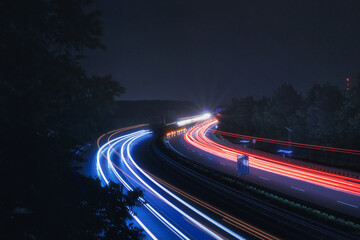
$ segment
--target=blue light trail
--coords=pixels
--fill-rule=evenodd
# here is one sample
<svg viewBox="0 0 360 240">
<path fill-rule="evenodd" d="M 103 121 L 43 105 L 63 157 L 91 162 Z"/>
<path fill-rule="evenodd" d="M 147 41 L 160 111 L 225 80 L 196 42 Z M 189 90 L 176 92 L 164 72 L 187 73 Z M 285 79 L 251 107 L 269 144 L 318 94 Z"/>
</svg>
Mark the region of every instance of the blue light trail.
<svg viewBox="0 0 360 240">
<path fill-rule="evenodd" d="M 223 239 L 223 236 L 217 232 L 222 231 L 238 239 L 245 239 L 239 235 L 213 219 L 190 204 L 177 196 L 152 178 L 138 166 L 131 155 L 131 148 L 135 141 L 150 136 L 151 132 L 148 130 L 141 130 L 114 138 L 101 146 L 98 151 L 96 157 L 96 167 L 98 175 L 103 183 L 108 185 L 113 176 L 129 191 L 133 190 L 133 186 L 139 186 L 143 188 L 144 193 L 144 197 L 139 199 L 143 203 L 142 206 L 137 208 L 137 216 L 130 211 L 135 220 L 145 231 L 151 239 L 159 239 L 154 233 L 159 234 L 158 228 L 160 224 L 174 234 L 172 238 L 175 236 L 180 239 Z M 149 221 L 150 218 L 154 219 L 154 217 L 159 221 Z M 109 171 L 105 171 L 104 164 L 106 164 Z M 120 160 L 119 167 L 114 163 Z M 120 159 L 115 157 L 114 153 L 120 156 Z M 210 222 L 204 225 L 204 221 Z M 209 228 L 210 224 L 214 226 Z M 120 149 L 118 153 L 116 149 Z"/>
</svg>

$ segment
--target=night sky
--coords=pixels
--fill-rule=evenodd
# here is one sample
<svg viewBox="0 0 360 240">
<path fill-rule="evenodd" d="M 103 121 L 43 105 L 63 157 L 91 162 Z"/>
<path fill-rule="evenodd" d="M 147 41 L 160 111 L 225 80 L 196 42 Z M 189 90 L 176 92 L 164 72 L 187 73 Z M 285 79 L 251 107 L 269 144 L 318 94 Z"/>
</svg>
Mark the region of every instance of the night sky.
<svg viewBox="0 0 360 240">
<path fill-rule="evenodd" d="M 114 79 L 128 90 L 120 99 L 127 100 L 154 99 L 171 100 L 190 100 L 201 106 L 213 106 L 217 104 L 225 103 L 235 97 L 253 96 L 257 98 L 263 96 L 270 96 L 278 85 L 284 82 L 291 84 L 302 93 L 306 93 L 314 83 L 323 83 L 328 82 L 344 88 L 347 75 L 355 83 L 360 67 L 360 0 L 314 1 L 239 1 L 205 1 L 175 1 L 167 0 L 159 1 L 115 0 L 109 1 L 97 0 L 93 5 L 93 9 L 101 9 L 104 32 L 103 43 L 107 47 L 106 51 L 97 50 L 88 54 L 90 59 L 82 61 L 89 74 L 112 74 Z"/>
</svg>

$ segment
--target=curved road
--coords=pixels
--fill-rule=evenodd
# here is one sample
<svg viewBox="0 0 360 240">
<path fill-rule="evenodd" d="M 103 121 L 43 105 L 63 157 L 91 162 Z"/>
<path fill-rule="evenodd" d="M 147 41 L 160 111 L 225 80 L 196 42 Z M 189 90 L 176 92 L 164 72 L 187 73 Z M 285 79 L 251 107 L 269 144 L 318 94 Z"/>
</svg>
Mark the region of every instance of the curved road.
<svg viewBox="0 0 360 240">
<path fill-rule="evenodd" d="M 140 130 L 128 128 L 117 131 L 113 131 L 100 137 L 98 140 L 99 149 L 96 156 L 96 167 L 97 173 L 104 185 L 112 181 L 124 185 L 127 191 L 131 191 L 135 188 L 141 188 L 145 195 L 139 200 L 143 203 L 140 207 L 135 207 L 131 212 L 138 226 L 144 229 L 147 238 L 152 239 L 264 239 L 276 239 L 276 238 L 254 227 L 251 231 L 245 231 L 225 221 L 219 221 L 223 218 L 214 217 L 214 211 L 218 215 L 225 214 L 221 212 L 193 197 L 185 192 L 146 172 L 137 164 L 137 159 L 132 156 L 132 151 L 143 141 L 150 138 L 152 134 L 149 130 Z M 231 221 L 237 223 L 239 220 L 232 216 Z M 204 206 L 199 209 L 199 205 Z"/>
<path fill-rule="evenodd" d="M 143 189 L 144 195 L 140 200 L 142 204 L 129 210 L 135 221 L 135 225 L 143 229 L 147 239 L 278 239 L 278 237 L 289 239 L 301 239 L 305 238 L 318 239 L 337 239 L 341 238 L 353 239 L 352 236 L 334 229 L 327 228 L 313 220 L 302 218 L 283 209 L 268 204 L 245 193 L 230 188 L 200 175 L 178 164 L 159 150 L 154 144 L 154 139 L 146 124 L 112 131 L 99 137 L 97 142 L 98 148 L 94 161 L 95 172 L 105 186 L 111 181 L 123 185 L 127 192 L 137 188 Z M 185 141 L 183 136 L 175 136 L 170 139 L 169 146 L 179 154 L 222 171 L 235 174 L 234 169 L 234 162 L 200 149 Z M 245 177 L 248 181 L 271 183 L 266 187 L 274 187 L 278 190 L 282 188 L 286 191 L 285 183 L 280 181 L 277 187 L 266 171 L 251 169 L 251 175 Z M 199 136 L 203 141 L 205 137 L 214 142 L 213 136 L 206 133 L 205 136 Z M 196 127 L 186 133 L 196 136 Z M 291 188 L 296 192 L 301 190 Z"/>
<path fill-rule="evenodd" d="M 171 148 L 179 154 L 212 168 L 243 179 L 245 180 L 308 202 L 359 218 L 360 214 L 360 181 L 357 179 L 349 179 L 344 177 L 326 173 L 319 173 L 313 170 L 295 166 L 288 166 L 281 163 L 271 162 L 271 159 L 262 159 L 258 156 L 249 156 L 250 171 L 249 175 L 244 175 L 240 176 L 237 174 L 236 157 L 244 153 L 233 145 L 223 142 L 220 144 L 218 139 L 208 130 L 213 129 L 217 122 L 216 120 L 212 119 L 202 124 L 197 125 L 184 135 L 171 137 L 168 142 L 170 148 Z"/>
</svg>

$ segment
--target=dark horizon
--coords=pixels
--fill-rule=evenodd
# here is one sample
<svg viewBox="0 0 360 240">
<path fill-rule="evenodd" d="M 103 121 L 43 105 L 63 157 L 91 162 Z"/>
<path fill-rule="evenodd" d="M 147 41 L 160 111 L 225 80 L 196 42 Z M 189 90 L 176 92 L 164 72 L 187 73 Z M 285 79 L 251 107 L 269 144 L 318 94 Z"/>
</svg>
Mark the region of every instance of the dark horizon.
<svg viewBox="0 0 360 240">
<path fill-rule="evenodd" d="M 251 96 L 255 97 L 270 96 L 281 83 L 291 83 L 299 92 L 304 94 L 316 83 L 329 83 L 344 89 L 346 76 L 350 78 L 352 84 L 356 83 L 360 66 L 360 30 L 358 26 L 360 19 L 358 12 L 360 5 L 359 1 L 299 1 L 295 2 L 281 1 L 262 2 L 230 1 L 222 2 L 214 1 L 156 2 L 136 1 L 95 1 L 92 7 L 103 11 L 102 17 L 104 32 L 103 42 L 107 49 L 88 52 L 89 58 L 82 61 L 88 73 L 101 75 L 112 74 L 114 80 L 119 82 L 128 91 L 119 99 L 124 100 L 189 100 L 201 106 L 213 106 L 224 103 L 228 103 L 230 99 Z"/>
</svg>

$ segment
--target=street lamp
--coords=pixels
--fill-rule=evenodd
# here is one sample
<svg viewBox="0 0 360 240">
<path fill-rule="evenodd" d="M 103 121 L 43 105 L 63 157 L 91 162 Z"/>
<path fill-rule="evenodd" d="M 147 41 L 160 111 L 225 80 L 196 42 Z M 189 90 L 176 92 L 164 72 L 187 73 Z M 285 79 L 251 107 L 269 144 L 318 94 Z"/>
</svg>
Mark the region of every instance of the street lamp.
<svg viewBox="0 0 360 240">
<path fill-rule="evenodd" d="M 288 138 L 289 146 L 288 148 L 290 151 L 291 147 L 291 133 L 294 131 L 289 128 L 285 126 L 285 128 L 288 132 Z"/>
<path fill-rule="evenodd" d="M 247 145 L 247 144 L 251 142 L 248 140 L 240 140 L 240 143 L 242 143 L 244 147 L 245 149 Z"/>
<path fill-rule="evenodd" d="M 292 152 L 291 150 L 287 150 L 279 149 L 281 150 L 277 150 L 277 152 L 282 154 L 283 157 L 287 156 L 291 156 Z"/>
</svg>

